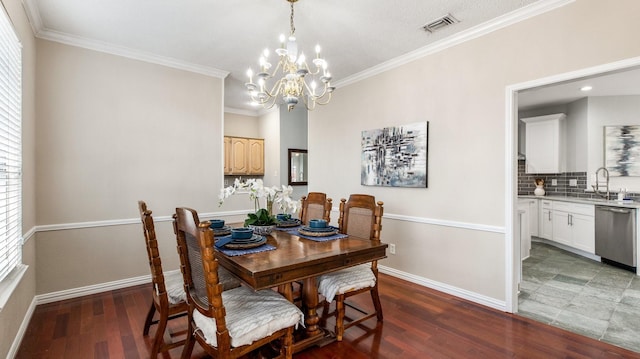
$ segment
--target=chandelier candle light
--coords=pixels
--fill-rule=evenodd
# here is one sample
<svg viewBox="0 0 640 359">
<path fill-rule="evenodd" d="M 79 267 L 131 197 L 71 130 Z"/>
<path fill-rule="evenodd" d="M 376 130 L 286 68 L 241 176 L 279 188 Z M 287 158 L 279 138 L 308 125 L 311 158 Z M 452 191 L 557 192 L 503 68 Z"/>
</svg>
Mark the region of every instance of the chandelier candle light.
<svg viewBox="0 0 640 359">
<path fill-rule="evenodd" d="M 298 53 L 298 46 L 296 42 L 294 20 L 294 3 L 299 0 L 287 0 L 291 5 L 290 25 L 290 34 L 287 40 L 284 34 L 280 35 L 281 47 L 275 50 L 279 58 L 278 63 L 273 72 L 269 72 L 272 66 L 269 60 L 270 51 L 266 48 L 259 60 L 259 72 L 255 74 L 257 83 L 253 82 L 254 71 L 250 68 L 247 72 L 249 82 L 245 84 L 253 102 L 267 108 L 271 108 L 277 103 L 277 98 L 281 96 L 289 111 L 290 111 L 302 100 L 308 110 L 313 110 L 317 104 L 324 105 L 330 101 L 332 93 L 335 89 L 331 84 L 331 77 L 326 60 L 320 56 L 321 49 L 319 45 L 315 46 L 316 57 L 312 61 L 316 70 L 312 71 L 307 63 L 303 52 Z M 272 86 L 267 83 L 276 76 L 280 77 Z"/>
</svg>

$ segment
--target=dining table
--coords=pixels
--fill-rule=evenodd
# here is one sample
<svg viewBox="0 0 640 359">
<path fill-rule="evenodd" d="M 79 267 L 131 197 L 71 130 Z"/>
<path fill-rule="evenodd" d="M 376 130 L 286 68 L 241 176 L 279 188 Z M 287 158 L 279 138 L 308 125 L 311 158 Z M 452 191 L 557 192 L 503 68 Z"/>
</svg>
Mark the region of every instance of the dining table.
<svg viewBox="0 0 640 359">
<path fill-rule="evenodd" d="M 335 340 L 333 333 L 319 326 L 319 317 L 317 311 L 319 298 L 316 278 L 320 275 L 357 265 L 385 258 L 388 245 L 380 241 L 346 235 L 341 238 L 329 240 L 318 240 L 306 238 L 293 230 L 274 230 L 266 237 L 267 241 L 265 245 L 270 245 L 271 250 L 239 255 L 228 255 L 221 251 L 216 251 L 216 258 L 221 265 L 254 290 L 277 288 L 286 290 L 295 282 L 302 283 L 301 297 L 303 305 L 305 327 L 301 335 L 296 336 L 294 344 L 294 352 L 298 352 L 311 346 L 318 345 Z"/>
</svg>

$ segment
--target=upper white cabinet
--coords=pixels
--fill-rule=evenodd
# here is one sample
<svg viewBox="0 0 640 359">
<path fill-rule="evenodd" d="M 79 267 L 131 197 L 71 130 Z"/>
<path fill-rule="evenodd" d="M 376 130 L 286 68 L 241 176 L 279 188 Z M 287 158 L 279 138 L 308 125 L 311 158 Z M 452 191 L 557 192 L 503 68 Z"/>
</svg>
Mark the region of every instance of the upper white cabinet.
<svg viewBox="0 0 640 359">
<path fill-rule="evenodd" d="M 526 135 L 525 134 L 526 142 L 526 173 L 560 173 L 565 171 L 565 162 L 566 156 L 565 141 L 566 117 L 564 113 L 525 118 L 520 119 L 525 123 Z"/>
</svg>

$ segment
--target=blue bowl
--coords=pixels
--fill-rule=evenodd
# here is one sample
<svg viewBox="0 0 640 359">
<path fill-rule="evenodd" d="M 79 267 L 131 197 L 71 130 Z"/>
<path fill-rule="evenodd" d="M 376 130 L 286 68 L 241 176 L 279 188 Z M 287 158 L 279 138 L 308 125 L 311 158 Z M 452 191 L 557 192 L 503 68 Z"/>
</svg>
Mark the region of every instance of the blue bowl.
<svg viewBox="0 0 640 359">
<path fill-rule="evenodd" d="M 309 222 L 310 227 L 313 228 L 323 228 L 327 227 L 327 221 L 323 219 L 311 219 Z"/>
<path fill-rule="evenodd" d="M 210 222 L 210 228 L 215 228 L 215 229 L 224 227 L 225 222 L 224 220 L 216 219 L 212 219 L 208 222 Z"/>
<path fill-rule="evenodd" d="M 291 219 L 291 215 L 289 214 L 277 214 L 276 217 L 278 221 L 285 221 Z"/>
<path fill-rule="evenodd" d="M 232 229 L 231 230 L 231 237 L 234 239 L 248 239 L 252 238 L 253 234 L 253 229 L 247 228 L 234 228 Z"/>
</svg>

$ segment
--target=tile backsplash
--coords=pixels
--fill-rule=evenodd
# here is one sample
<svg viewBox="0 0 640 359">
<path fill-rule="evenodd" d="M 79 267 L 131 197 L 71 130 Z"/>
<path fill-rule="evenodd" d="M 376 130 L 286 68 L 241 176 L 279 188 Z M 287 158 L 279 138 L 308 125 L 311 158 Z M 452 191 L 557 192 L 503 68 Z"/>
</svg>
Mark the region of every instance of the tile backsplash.
<svg viewBox="0 0 640 359">
<path fill-rule="evenodd" d="M 534 195 L 535 185 L 535 179 L 540 178 L 544 179 L 544 188 L 547 196 L 561 196 L 581 198 L 601 198 L 592 191 L 586 192 L 587 186 L 587 172 L 568 172 L 556 174 L 529 174 L 525 173 L 525 160 L 518 160 L 518 195 Z M 629 196 L 636 201 L 640 200 L 640 194 L 636 193 L 629 193 Z M 617 192 L 610 188 L 610 199 L 617 199 Z M 553 184 L 554 179 L 557 182 Z"/>
</svg>

